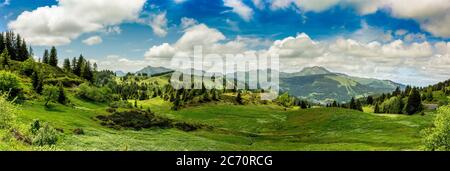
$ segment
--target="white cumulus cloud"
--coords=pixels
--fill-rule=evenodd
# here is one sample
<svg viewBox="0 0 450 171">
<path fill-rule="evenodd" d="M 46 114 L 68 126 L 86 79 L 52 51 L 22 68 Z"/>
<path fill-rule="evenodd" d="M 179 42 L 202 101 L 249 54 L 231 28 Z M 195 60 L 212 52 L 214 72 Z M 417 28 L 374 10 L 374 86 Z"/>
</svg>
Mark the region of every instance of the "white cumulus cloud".
<svg viewBox="0 0 450 171">
<path fill-rule="evenodd" d="M 248 21 L 249 21 L 252 19 L 254 11 L 252 11 L 254 10 L 242 2 L 242 0 L 224 0 L 224 5 L 228 7 L 232 8 L 232 11 L 240 16 L 243 20 Z"/>
<path fill-rule="evenodd" d="M 78 38 L 81 34 L 98 31 L 107 27 L 117 25 L 127 21 L 132 21 L 137 20 L 146 0 L 135 0 L 131 1 L 117 0 L 97 0 L 93 1 L 89 0 L 59 0 L 57 5 L 40 7 L 32 11 L 25 11 L 20 14 L 16 20 L 11 21 L 8 25 L 9 29 L 21 34 L 30 43 L 34 45 L 41 45 L 45 46 L 52 45 L 62 45 L 70 43 L 74 39 Z"/>
<path fill-rule="evenodd" d="M 99 36 L 93 36 L 91 37 L 90 37 L 82 41 L 83 43 L 90 46 L 102 43 L 103 41 L 101 37 Z"/>
</svg>

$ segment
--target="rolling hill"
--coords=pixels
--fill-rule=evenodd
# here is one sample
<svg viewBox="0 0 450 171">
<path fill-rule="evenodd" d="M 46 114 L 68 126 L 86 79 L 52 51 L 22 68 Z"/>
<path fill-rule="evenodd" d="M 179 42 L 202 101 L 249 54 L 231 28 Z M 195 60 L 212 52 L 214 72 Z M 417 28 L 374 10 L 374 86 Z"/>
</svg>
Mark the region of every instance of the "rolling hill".
<svg viewBox="0 0 450 171">
<path fill-rule="evenodd" d="M 361 97 L 376 94 L 386 93 L 394 91 L 398 87 L 404 88 L 404 85 L 387 80 L 381 80 L 370 78 L 363 78 L 351 76 L 345 74 L 329 72 L 326 68 L 314 66 L 316 67 L 308 67 L 299 72 L 293 73 L 280 73 L 280 86 L 283 91 L 286 91 L 295 96 L 310 100 L 321 102 L 328 102 L 334 100 L 341 102 L 349 101 L 353 97 Z"/>
<path fill-rule="evenodd" d="M 173 71 L 173 70 L 163 67 L 158 67 L 148 66 L 136 72 L 136 74 L 144 74 L 144 73 L 150 76 Z"/>
</svg>

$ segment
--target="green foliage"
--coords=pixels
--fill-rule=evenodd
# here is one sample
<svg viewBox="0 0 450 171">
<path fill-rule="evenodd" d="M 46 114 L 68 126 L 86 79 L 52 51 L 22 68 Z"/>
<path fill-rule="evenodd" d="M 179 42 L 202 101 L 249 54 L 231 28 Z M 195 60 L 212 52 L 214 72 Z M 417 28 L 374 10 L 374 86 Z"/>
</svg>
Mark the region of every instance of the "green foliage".
<svg viewBox="0 0 450 171">
<path fill-rule="evenodd" d="M 112 90 L 106 87 L 96 88 L 98 87 L 91 86 L 87 83 L 82 83 L 78 88 L 77 92 L 77 96 L 84 99 L 93 101 L 98 102 L 107 102 L 111 100 L 112 100 Z"/>
<path fill-rule="evenodd" d="M 8 71 L 1 70 L 0 73 L 0 92 L 7 93 L 8 93 L 10 97 L 16 97 L 20 95 L 21 91 L 21 84 L 17 75 L 12 73 Z"/>
<path fill-rule="evenodd" d="M 406 113 L 410 115 L 414 114 L 422 110 L 423 109 L 422 104 L 421 97 L 419 91 L 418 92 L 417 88 L 413 88 L 411 91 L 407 101 L 407 103 L 404 110 L 405 110 Z"/>
<path fill-rule="evenodd" d="M 43 94 L 45 101 L 45 106 L 48 107 L 50 102 L 56 102 L 58 100 L 59 94 L 59 88 L 55 86 L 51 85 L 45 85 L 43 90 Z"/>
<path fill-rule="evenodd" d="M 11 57 L 9 54 L 9 52 L 7 48 L 6 48 L 4 49 L 3 49 L 1 54 L 0 55 L 0 69 L 6 69 L 9 65 Z"/>
<path fill-rule="evenodd" d="M 425 146 L 427 150 L 438 151 L 450 151 L 450 107 L 446 106 L 448 107 L 441 107 L 438 111 L 438 113 L 434 122 L 434 127 L 426 131 L 425 142 Z"/>
<path fill-rule="evenodd" d="M 31 76 L 35 70 L 35 60 L 34 62 L 33 58 L 30 58 L 21 63 L 21 65 L 20 69 L 22 74 L 27 76 Z"/>
<path fill-rule="evenodd" d="M 59 88 L 58 101 L 57 99 L 58 103 L 66 105 L 64 104 L 66 104 L 68 99 L 67 99 L 64 89 L 63 84 L 60 82 L 58 86 L 59 86 Z"/>
<path fill-rule="evenodd" d="M 50 145 L 54 145 L 57 143 L 58 139 L 57 131 L 46 123 L 44 126 L 39 128 L 32 140 L 32 144 L 34 145 L 41 146 Z"/>
<path fill-rule="evenodd" d="M 36 135 L 41 127 L 40 121 L 38 120 L 34 120 L 30 126 L 30 132 L 34 135 Z"/>
<path fill-rule="evenodd" d="M 57 51 L 55 47 L 53 46 L 51 49 L 49 59 L 48 64 L 52 66 L 57 67 L 58 62 Z"/>
<path fill-rule="evenodd" d="M 34 89 L 36 93 L 41 94 L 43 90 L 43 83 L 42 78 L 38 72 L 39 71 L 35 71 L 34 73 L 33 71 L 32 78 L 32 83 L 33 89 Z"/>
<path fill-rule="evenodd" d="M 47 49 L 45 49 L 42 60 L 42 63 L 47 64 L 49 64 L 49 53 Z"/>
<path fill-rule="evenodd" d="M 394 96 L 387 100 L 382 103 L 380 107 L 380 111 L 383 113 L 398 114 L 402 114 L 403 112 L 404 104 L 402 98 L 397 96 Z"/>
<path fill-rule="evenodd" d="M 72 67 L 70 63 L 70 59 L 65 59 L 63 65 L 63 70 L 67 72 L 72 72 Z"/>
<path fill-rule="evenodd" d="M 4 94 L 0 94 L 0 129 L 10 128 L 13 124 L 13 122 L 18 112 L 17 106 L 13 103 L 12 102 L 7 100 L 7 96 Z"/>
<path fill-rule="evenodd" d="M 296 98 L 292 97 L 287 93 L 283 93 L 282 95 L 278 96 L 277 100 L 276 100 L 281 106 L 288 107 L 292 107 L 294 105 L 295 99 Z"/>
</svg>

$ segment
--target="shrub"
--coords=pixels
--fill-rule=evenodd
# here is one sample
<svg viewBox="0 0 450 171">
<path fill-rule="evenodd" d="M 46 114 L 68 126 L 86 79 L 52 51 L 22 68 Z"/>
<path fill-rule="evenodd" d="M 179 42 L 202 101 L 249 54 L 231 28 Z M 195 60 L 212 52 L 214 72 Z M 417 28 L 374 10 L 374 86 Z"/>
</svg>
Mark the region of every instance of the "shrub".
<svg viewBox="0 0 450 171">
<path fill-rule="evenodd" d="M 393 97 L 388 100 L 387 100 L 381 104 L 381 110 L 383 113 L 398 114 L 402 114 L 402 111 L 404 107 L 404 105 L 403 101 L 401 97 Z"/>
<path fill-rule="evenodd" d="M 39 120 L 34 120 L 30 126 L 30 131 L 33 135 L 37 134 L 37 133 L 41 127 L 40 122 Z"/>
<path fill-rule="evenodd" d="M 35 63 L 33 59 L 34 58 L 30 58 L 25 61 L 21 63 L 20 71 L 23 75 L 30 76 L 36 71 L 34 71 L 35 69 Z"/>
<path fill-rule="evenodd" d="M 58 99 L 59 95 L 59 91 L 58 87 L 50 85 L 45 85 L 44 88 L 43 93 L 45 100 L 45 106 L 48 107 L 49 107 L 49 103 L 52 102 L 56 102 Z"/>
<path fill-rule="evenodd" d="M 93 101 L 98 102 L 107 102 L 111 100 L 112 98 L 112 92 L 110 88 L 104 87 L 99 88 L 91 86 L 90 87 L 88 83 L 84 83 L 80 85 L 77 92 L 77 96 L 84 99 Z"/>
<path fill-rule="evenodd" d="M 55 145 L 58 139 L 57 131 L 53 128 L 47 124 L 46 124 L 38 130 L 33 138 L 32 143 L 34 145 L 42 146 L 49 145 Z"/>
<path fill-rule="evenodd" d="M 18 97 L 16 96 L 20 95 L 21 90 L 20 86 L 21 87 L 20 83 L 19 78 L 18 76 L 10 72 L 6 71 L 0 71 L 0 92 L 8 92 L 10 97 Z"/>
<path fill-rule="evenodd" d="M 427 150 L 436 151 L 450 151 L 450 133 L 449 135 L 450 129 L 450 107 L 441 107 L 438 111 L 438 113 L 434 122 L 434 127 L 430 129 L 426 130 L 425 140 L 425 147 Z"/>
<path fill-rule="evenodd" d="M 14 119 L 17 114 L 17 106 L 11 102 L 7 100 L 7 99 L 6 95 L 3 94 L 2 96 L 0 93 L 0 129 L 5 129 L 10 128 L 13 124 Z"/>
<path fill-rule="evenodd" d="M 77 128 L 73 130 L 73 133 L 76 135 L 84 135 L 84 130 L 81 128 Z"/>
</svg>

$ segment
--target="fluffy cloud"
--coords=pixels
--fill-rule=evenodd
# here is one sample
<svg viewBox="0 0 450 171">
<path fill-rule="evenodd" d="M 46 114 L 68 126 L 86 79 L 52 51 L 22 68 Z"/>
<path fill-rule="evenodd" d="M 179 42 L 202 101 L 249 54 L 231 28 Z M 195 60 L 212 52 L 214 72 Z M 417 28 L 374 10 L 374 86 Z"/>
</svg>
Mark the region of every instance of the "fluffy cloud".
<svg viewBox="0 0 450 171">
<path fill-rule="evenodd" d="M 358 76 L 392 80 L 405 83 L 424 85 L 434 83 L 450 77 L 448 70 L 450 63 L 450 42 L 444 42 L 431 43 L 424 40 L 419 41 L 415 40 L 410 41 L 406 41 L 408 33 L 403 33 L 403 39 L 378 41 L 378 40 L 369 41 L 353 39 L 353 37 L 328 39 L 319 41 L 312 38 L 305 33 L 301 33 L 296 36 L 288 37 L 275 41 L 271 41 L 255 38 L 237 36 L 235 39 L 227 39 L 219 30 L 209 27 L 204 24 L 197 24 L 185 29 L 183 34 L 175 43 L 171 44 L 166 43 L 149 48 L 145 55 L 146 61 L 152 61 L 152 65 L 164 63 L 164 65 L 169 66 L 171 57 L 179 55 L 191 56 L 193 52 L 194 46 L 199 45 L 203 46 L 203 54 L 214 53 L 224 56 L 226 54 L 245 54 L 251 52 L 255 52 L 269 54 L 277 54 L 280 58 L 280 67 L 282 71 L 287 72 L 300 71 L 303 67 L 312 66 L 323 66 L 328 68 L 333 71 Z M 392 32 L 388 34 L 396 34 Z"/>
<path fill-rule="evenodd" d="M 145 0 L 135 0 L 131 1 L 115 0 L 97 0 L 94 2 L 90 0 L 59 0 L 58 5 L 50 6 L 40 7 L 32 11 L 25 11 L 18 16 L 16 20 L 10 22 L 8 26 L 10 29 L 20 34 L 27 39 L 28 42 L 34 45 L 62 45 L 70 43 L 74 39 L 78 38 L 81 34 L 98 31 L 110 26 L 117 25 L 127 21 L 133 21 L 137 19 L 144 5 Z"/>
<path fill-rule="evenodd" d="M 117 55 L 108 55 L 108 56 L 102 59 L 98 60 L 92 59 L 88 59 L 91 61 L 97 63 L 98 67 L 102 70 L 105 69 L 114 71 L 135 72 L 149 65 L 149 61 L 139 60 L 132 60 L 126 57 L 124 57 Z"/>
<path fill-rule="evenodd" d="M 102 43 L 103 41 L 101 37 L 99 36 L 93 36 L 91 37 L 90 37 L 82 41 L 83 43 L 90 46 Z"/>
<path fill-rule="evenodd" d="M 450 4 L 448 0 L 375 0 L 302 0 L 273 0 L 271 3 L 271 9 L 275 10 L 288 8 L 289 6 L 294 5 L 306 12 L 310 11 L 319 12 L 326 10 L 334 6 L 339 5 L 356 9 L 361 15 L 365 15 L 374 13 L 380 10 L 388 11 L 393 17 L 407 19 L 412 19 L 416 21 L 420 24 L 421 28 L 429 32 L 435 36 L 449 38 L 450 36 L 450 13 Z"/>
<path fill-rule="evenodd" d="M 240 17 L 246 21 L 250 21 L 252 18 L 254 12 L 252 8 L 248 7 L 247 5 L 242 2 L 242 0 L 224 0 L 224 4 L 227 8 L 228 7 L 232 8 L 232 11 L 239 15 Z"/>
<path fill-rule="evenodd" d="M 166 12 L 162 12 L 164 13 L 157 14 L 152 16 L 151 20 L 149 24 L 155 34 L 160 37 L 165 37 L 167 34 L 167 23 Z"/>
</svg>

